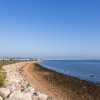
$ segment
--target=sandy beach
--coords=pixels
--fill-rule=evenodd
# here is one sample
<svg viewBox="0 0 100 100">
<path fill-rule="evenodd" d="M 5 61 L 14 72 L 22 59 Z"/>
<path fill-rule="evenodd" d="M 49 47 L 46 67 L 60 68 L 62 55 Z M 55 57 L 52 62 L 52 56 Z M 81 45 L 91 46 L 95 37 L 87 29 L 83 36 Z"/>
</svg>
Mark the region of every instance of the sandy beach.
<svg viewBox="0 0 100 100">
<path fill-rule="evenodd" d="M 32 62 L 28 64 L 22 68 L 22 73 L 26 75 L 27 79 L 31 79 L 29 80 L 35 85 L 38 90 L 46 94 L 51 97 L 55 100 L 100 100 L 100 86 L 98 85 L 94 85 L 93 83 L 78 79 L 79 78 L 75 78 L 70 76 L 66 76 L 62 74 L 47 69 L 38 64 L 34 63 L 33 64 Z"/>
</svg>

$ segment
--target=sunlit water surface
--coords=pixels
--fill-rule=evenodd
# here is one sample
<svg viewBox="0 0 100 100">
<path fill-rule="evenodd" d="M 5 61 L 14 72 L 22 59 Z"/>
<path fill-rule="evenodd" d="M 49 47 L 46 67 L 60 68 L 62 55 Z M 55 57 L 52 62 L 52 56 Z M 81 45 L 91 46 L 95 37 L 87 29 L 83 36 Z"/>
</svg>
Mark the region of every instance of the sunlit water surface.
<svg viewBox="0 0 100 100">
<path fill-rule="evenodd" d="M 49 69 L 51 69 L 64 74 L 73 76 L 79 78 L 83 80 L 87 80 L 95 83 L 100 83 L 100 61 L 98 60 L 82 60 L 84 61 L 78 60 L 48 60 L 46 61 L 45 61 L 41 63 L 40 64 L 45 67 Z"/>
</svg>

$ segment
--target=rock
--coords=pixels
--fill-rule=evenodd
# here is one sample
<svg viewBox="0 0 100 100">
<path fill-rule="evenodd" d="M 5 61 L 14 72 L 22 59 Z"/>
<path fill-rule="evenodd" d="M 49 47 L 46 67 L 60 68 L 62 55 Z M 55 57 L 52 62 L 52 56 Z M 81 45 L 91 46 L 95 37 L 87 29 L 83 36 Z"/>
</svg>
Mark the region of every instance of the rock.
<svg viewBox="0 0 100 100">
<path fill-rule="evenodd" d="M 38 93 L 39 99 L 40 100 L 47 100 L 48 96 L 44 94 L 40 93 Z"/>
<path fill-rule="evenodd" d="M 11 94 L 8 99 L 9 100 L 32 100 L 32 94 L 28 92 L 29 93 L 24 93 L 20 91 L 15 91 L 12 93 Z"/>
<path fill-rule="evenodd" d="M 12 84 L 10 88 L 13 92 L 16 88 L 14 84 Z"/>
<path fill-rule="evenodd" d="M 33 96 L 32 100 L 40 100 L 38 96 Z"/>
<path fill-rule="evenodd" d="M 30 86 L 23 91 L 24 92 L 26 93 L 29 92 L 33 94 L 35 91 L 36 90 L 32 87 Z"/>
<path fill-rule="evenodd" d="M 3 99 L 0 95 L 0 100 L 4 100 Z"/>
<path fill-rule="evenodd" d="M 10 90 L 6 88 L 0 88 L 0 93 L 3 94 L 4 97 L 6 97 L 10 94 Z"/>
<path fill-rule="evenodd" d="M 33 96 L 33 100 L 49 100 L 47 95 L 39 93 L 38 94 Z"/>
<path fill-rule="evenodd" d="M 1 93 L 5 96 L 3 97 L 7 97 L 3 100 L 50 100 L 52 99 L 48 99 L 48 96 L 44 94 L 41 93 L 35 89 L 33 84 L 30 83 L 30 80 L 27 79 L 26 81 L 26 76 L 20 72 L 22 71 L 18 70 L 23 66 L 26 64 L 24 63 L 15 63 L 17 64 L 7 65 L 3 67 L 6 73 L 5 84 L 6 82 L 6 88 L 0 88 L 0 93 Z M 1 98 L 0 100 L 2 100 Z"/>
</svg>

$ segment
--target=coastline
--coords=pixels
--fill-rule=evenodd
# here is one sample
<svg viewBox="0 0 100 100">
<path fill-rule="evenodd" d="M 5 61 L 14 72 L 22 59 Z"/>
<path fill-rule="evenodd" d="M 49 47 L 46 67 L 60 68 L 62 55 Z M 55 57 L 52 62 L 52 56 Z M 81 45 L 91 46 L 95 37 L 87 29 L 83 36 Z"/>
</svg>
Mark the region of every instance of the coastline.
<svg viewBox="0 0 100 100">
<path fill-rule="evenodd" d="M 6 83 L 4 87 L 0 88 L 0 100 L 37 100 L 100 100 L 100 85 L 97 85 L 90 82 L 66 75 L 56 72 L 52 70 L 50 70 L 40 65 L 40 64 L 38 63 L 42 61 L 30 61 L 26 62 L 19 62 L 15 64 L 7 65 L 3 66 L 4 71 L 5 69 L 6 74 L 5 83 Z"/>
<path fill-rule="evenodd" d="M 36 63 L 30 63 L 24 67 L 23 68 L 23 74 L 25 74 L 27 79 L 31 79 L 29 80 L 35 85 L 38 90 L 48 95 L 49 96 L 53 96 L 51 97 L 55 100 L 100 100 L 100 86 L 99 86 L 87 81 L 78 79 L 78 78 L 73 77 L 61 74 L 56 72 L 43 67 L 43 66 L 40 65 Z"/>
</svg>

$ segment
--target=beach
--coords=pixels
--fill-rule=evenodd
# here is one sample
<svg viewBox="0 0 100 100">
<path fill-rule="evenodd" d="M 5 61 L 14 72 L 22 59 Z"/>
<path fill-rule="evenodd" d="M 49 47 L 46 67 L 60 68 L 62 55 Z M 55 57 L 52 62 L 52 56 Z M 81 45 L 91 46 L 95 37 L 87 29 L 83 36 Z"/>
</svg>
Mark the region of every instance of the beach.
<svg viewBox="0 0 100 100">
<path fill-rule="evenodd" d="M 55 100 L 100 100 L 100 86 L 84 80 L 81 80 L 77 78 L 69 76 L 64 75 L 48 69 L 36 63 L 30 63 L 24 67 L 23 68 L 23 72 L 26 76 L 27 78 L 31 80 L 31 82 L 35 85 L 38 90 L 47 94 L 47 95 L 51 97 Z"/>
<path fill-rule="evenodd" d="M 78 79 L 78 78 L 73 77 L 61 74 L 43 67 L 39 64 L 37 64 L 41 62 L 42 61 L 30 61 L 26 62 L 19 62 L 15 64 L 7 65 L 3 66 L 3 68 L 5 71 L 6 72 L 5 85 L 4 87 L 0 88 L 0 94 L 3 94 L 0 96 L 0 100 L 100 100 L 100 85 L 97 85 L 87 81 Z"/>
</svg>

